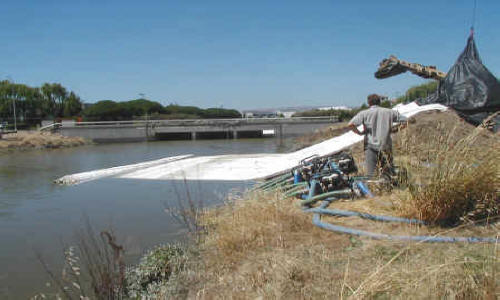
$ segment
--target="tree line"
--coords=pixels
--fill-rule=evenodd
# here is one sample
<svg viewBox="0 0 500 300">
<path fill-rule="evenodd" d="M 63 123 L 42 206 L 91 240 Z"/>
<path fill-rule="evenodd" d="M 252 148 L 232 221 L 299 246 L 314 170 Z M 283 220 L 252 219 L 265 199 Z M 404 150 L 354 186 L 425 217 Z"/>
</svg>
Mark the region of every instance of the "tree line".
<svg viewBox="0 0 500 300">
<path fill-rule="evenodd" d="M 115 121 L 137 119 L 196 119 L 205 118 L 209 119 L 220 118 L 241 118 L 240 112 L 234 109 L 214 108 L 203 109 L 195 106 L 183 106 L 175 104 L 171 104 L 164 106 L 158 102 L 152 101 L 145 99 L 136 99 L 131 101 L 117 102 L 110 100 L 103 100 L 89 106 L 83 111 L 82 116 L 85 121 Z"/>
<path fill-rule="evenodd" d="M 46 83 L 39 87 L 31 87 L 25 84 L 16 83 L 6 80 L 0 82 L 0 119 L 9 121 L 13 121 L 15 110 L 18 121 L 27 125 L 32 125 L 39 124 L 42 119 L 70 117 L 79 115 L 82 109 L 82 103 L 79 97 L 73 92 L 68 90 L 60 84 L 56 83 Z"/>
<path fill-rule="evenodd" d="M 91 104 L 83 104 L 79 96 L 58 83 L 45 83 L 39 87 L 32 87 L 25 84 L 15 83 L 4 79 L 0 84 L 0 122 L 6 121 L 12 124 L 14 120 L 14 109 L 19 127 L 29 127 L 39 125 L 45 119 L 52 120 L 77 118 L 84 121 L 109 121 L 126 120 L 147 118 L 166 119 L 230 118 L 238 118 L 242 116 L 236 109 L 212 108 L 204 109 L 192 106 L 185 106 L 174 104 L 164 106 L 158 102 L 142 99 L 138 99 L 121 102 L 109 100 L 104 100 Z"/>
</svg>

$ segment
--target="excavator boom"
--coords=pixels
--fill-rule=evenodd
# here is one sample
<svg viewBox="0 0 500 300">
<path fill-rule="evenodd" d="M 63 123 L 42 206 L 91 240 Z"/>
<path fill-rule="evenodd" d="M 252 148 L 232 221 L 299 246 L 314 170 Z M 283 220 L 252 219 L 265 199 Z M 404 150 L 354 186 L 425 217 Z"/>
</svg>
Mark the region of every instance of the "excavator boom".
<svg viewBox="0 0 500 300">
<path fill-rule="evenodd" d="M 440 80 L 445 79 L 446 73 L 439 70 L 437 70 L 435 66 L 426 66 L 416 63 L 412 63 L 401 60 L 396 57 L 392 55 L 390 57 L 381 61 L 378 69 L 375 73 L 375 78 L 382 79 L 398 75 L 407 71 L 409 71 L 414 74 L 421 77 L 429 79 L 430 78 L 436 80 Z"/>
</svg>

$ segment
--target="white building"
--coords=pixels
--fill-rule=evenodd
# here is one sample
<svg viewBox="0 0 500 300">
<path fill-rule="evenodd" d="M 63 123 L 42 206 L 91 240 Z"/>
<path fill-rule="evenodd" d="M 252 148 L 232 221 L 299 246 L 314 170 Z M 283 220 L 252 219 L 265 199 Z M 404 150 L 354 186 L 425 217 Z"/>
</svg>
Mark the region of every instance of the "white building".
<svg viewBox="0 0 500 300">
<path fill-rule="evenodd" d="M 321 107 L 317 109 L 319 110 L 351 110 L 353 109 L 346 106 L 332 106 L 330 107 Z"/>
</svg>

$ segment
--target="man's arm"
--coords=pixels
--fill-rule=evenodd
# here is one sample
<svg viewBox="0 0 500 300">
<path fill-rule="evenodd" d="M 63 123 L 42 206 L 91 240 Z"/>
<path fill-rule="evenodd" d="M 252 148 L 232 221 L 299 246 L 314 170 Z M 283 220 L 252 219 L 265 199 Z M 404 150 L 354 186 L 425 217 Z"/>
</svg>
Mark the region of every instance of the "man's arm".
<svg viewBox="0 0 500 300">
<path fill-rule="evenodd" d="M 364 134 L 366 130 L 363 124 L 363 132 L 359 131 L 356 125 L 352 123 L 350 123 L 347 125 L 349 129 L 353 131 L 355 133 L 359 135 L 364 135 Z"/>
<path fill-rule="evenodd" d="M 403 129 L 407 127 L 408 121 L 407 117 L 406 117 L 402 115 L 398 112 L 394 110 L 393 111 L 393 126 L 391 132 L 393 132 L 393 133 Z"/>
<path fill-rule="evenodd" d="M 355 133 L 359 135 L 364 135 L 366 132 L 366 128 L 364 124 L 363 117 L 363 111 L 355 115 L 349 122 L 347 126 L 347 127 Z M 357 127 L 360 125 L 363 125 L 363 132 L 359 131 Z"/>
<path fill-rule="evenodd" d="M 400 114 L 398 111 L 394 110 L 392 110 L 392 118 L 393 122 L 402 123 L 406 122 L 407 121 L 407 117 L 404 117 L 406 116 Z"/>
</svg>

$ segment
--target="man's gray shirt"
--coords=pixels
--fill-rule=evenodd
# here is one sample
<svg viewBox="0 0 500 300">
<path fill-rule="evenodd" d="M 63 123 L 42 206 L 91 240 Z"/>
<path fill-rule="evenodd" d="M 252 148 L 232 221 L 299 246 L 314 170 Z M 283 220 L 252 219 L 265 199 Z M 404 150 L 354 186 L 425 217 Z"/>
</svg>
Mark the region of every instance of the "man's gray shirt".
<svg viewBox="0 0 500 300">
<path fill-rule="evenodd" d="M 352 119 L 349 123 L 357 126 L 364 125 L 366 130 L 365 139 L 365 146 L 374 150 L 380 151 L 385 150 L 391 150 L 392 148 L 391 130 L 393 122 L 399 122 L 404 121 L 404 117 L 402 116 L 395 110 L 380 107 L 376 105 L 372 105 L 369 109 L 361 111 L 355 116 Z"/>
</svg>

